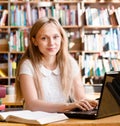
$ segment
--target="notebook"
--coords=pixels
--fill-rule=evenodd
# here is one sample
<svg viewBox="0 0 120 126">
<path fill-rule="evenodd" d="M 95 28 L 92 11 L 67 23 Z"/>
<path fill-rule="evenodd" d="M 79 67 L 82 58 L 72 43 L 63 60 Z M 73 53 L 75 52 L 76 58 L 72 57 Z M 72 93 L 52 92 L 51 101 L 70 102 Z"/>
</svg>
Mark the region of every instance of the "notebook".
<svg viewBox="0 0 120 126">
<path fill-rule="evenodd" d="M 66 112 L 64 113 L 70 118 L 79 118 L 90 119 L 94 119 L 106 117 L 114 115 L 120 114 L 120 72 L 118 71 L 113 71 L 105 73 L 104 77 L 101 91 L 99 101 L 98 107 L 94 110 L 86 111 L 75 110 Z"/>
</svg>

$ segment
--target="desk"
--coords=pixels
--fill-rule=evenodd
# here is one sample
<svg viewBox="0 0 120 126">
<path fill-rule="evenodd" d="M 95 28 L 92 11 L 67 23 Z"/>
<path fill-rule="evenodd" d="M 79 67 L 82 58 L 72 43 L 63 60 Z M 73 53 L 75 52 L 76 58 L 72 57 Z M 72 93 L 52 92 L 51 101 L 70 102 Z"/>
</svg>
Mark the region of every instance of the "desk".
<svg viewBox="0 0 120 126">
<path fill-rule="evenodd" d="M 47 126 L 120 126 L 120 115 L 115 115 L 117 116 L 113 116 L 100 119 L 92 120 L 75 119 L 70 119 L 63 121 L 52 123 L 44 125 Z M 0 126 L 39 126 L 41 125 L 24 124 L 14 123 L 0 122 Z"/>
</svg>

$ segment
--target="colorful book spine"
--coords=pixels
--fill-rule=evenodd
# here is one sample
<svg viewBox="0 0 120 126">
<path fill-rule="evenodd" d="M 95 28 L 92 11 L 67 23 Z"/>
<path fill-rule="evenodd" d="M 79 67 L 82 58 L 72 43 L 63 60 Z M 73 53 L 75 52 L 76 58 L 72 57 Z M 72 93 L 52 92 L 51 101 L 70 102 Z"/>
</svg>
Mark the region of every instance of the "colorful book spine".
<svg viewBox="0 0 120 126">
<path fill-rule="evenodd" d="M 0 112 L 3 111 L 5 111 L 5 106 L 6 108 L 5 104 L 2 103 L 2 98 L 0 98 Z"/>
<path fill-rule="evenodd" d="M 15 5 L 11 5 L 10 10 L 10 24 L 13 26 L 15 26 Z"/>
<path fill-rule="evenodd" d="M 20 14 L 21 16 L 21 11 L 20 6 L 17 5 L 16 8 L 16 16 L 15 14 L 16 19 L 15 17 L 16 21 L 14 22 L 16 22 L 16 26 L 21 26 L 21 18 Z"/>
<path fill-rule="evenodd" d="M 16 62 L 14 60 L 12 63 L 12 76 L 15 77 L 16 73 Z"/>
<path fill-rule="evenodd" d="M 6 87 L 2 85 L 0 85 L 0 98 L 4 98 L 6 95 Z"/>
<path fill-rule="evenodd" d="M 0 98 L 0 106 L 2 103 L 2 98 Z"/>
<path fill-rule="evenodd" d="M 24 38 L 23 31 L 20 31 L 20 51 L 24 51 L 25 50 L 24 47 Z"/>
<path fill-rule="evenodd" d="M 6 22 L 8 14 L 8 10 L 3 10 L 3 13 L 1 18 L 0 23 L 1 26 L 5 26 L 6 24 Z"/>
<path fill-rule="evenodd" d="M 32 16 L 30 3 L 28 0 L 26 3 L 26 12 L 27 16 L 26 14 L 27 18 L 27 26 L 31 26 L 32 24 Z"/>
<path fill-rule="evenodd" d="M 0 107 L 0 111 L 5 111 L 5 104 L 1 104 Z"/>
<path fill-rule="evenodd" d="M 0 77 L 6 77 L 7 76 L 5 72 L 4 71 L 0 69 Z"/>
</svg>

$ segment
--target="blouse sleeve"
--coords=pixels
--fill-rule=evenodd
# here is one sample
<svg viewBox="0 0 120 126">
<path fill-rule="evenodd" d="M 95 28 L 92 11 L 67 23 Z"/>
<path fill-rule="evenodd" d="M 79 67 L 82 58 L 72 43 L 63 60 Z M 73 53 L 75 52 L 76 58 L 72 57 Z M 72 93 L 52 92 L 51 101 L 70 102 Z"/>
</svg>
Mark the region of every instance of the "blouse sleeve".
<svg viewBox="0 0 120 126">
<path fill-rule="evenodd" d="M 31 62 L 29 60 L 25 60 L 21 65 L 20 67 L 20 71 L 19 74 L 25 74 L 33 76 L 33 70 L 34 72 Z"/>
<path fill-rule="evenodd" d="M 73 75 L 74 76 L 78 75 L 79 73 L 80 75 L 80 69 L 77 62 L 74 58 L 69 59 L 71 60 L 72 69 Z"/>
</svg>

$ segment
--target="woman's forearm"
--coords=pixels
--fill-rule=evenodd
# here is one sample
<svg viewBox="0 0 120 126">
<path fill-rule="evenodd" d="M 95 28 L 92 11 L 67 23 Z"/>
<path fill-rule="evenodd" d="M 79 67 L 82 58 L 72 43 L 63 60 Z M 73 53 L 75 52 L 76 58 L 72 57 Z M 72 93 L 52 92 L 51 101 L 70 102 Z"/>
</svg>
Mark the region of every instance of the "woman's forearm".
<svg viewBox="0 0 120 126">
<path fill-rule="evenodd" d="M 29 109 L 33 111 L 38 111 L 39 109 L 39 111 L 54 112 L 63 112 L 71 110 L 77 107 L 76 104 L 77 103 L 50 103 L 40 100 L 39 101 L 35 100 L 36 101 L 32 101 L 31 104 L 29 102 L 28 104 L 26 103 L 25 107 L 26 105 L 26 109 Z"/>
</svg>

